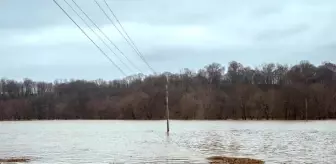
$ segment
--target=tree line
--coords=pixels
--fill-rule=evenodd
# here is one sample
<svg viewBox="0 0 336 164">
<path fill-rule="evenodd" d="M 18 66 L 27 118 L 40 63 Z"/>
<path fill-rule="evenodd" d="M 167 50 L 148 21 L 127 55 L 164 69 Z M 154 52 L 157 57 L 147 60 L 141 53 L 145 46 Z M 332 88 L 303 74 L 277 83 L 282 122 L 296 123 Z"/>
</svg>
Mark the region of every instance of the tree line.
<svg viewBox="0 0 336 164">
<path fill-rule="evenodd" d="M 165 93 L 166 75 L 169 80 L 169 106 L 171 119 L 270 119 L 293 120 L 316 119 L 336 119 L 336 86 L 335 65 L 327 62 L 317 66 L 303 60 L 298 64 L 291 66 L 280 64 L 268 63 L 255 68 L 249 67 L 235 61 L 228 63 L 227 69 L 219 63 L 212 63 L 197 71 L 193 71 L 189 69 L 184 69 L 179 73 L 166 73 L 145 76 L 141 74 L 130 76 L 121 80 L 105 81 L 101 79 L 92 81 L 82 80 L 57 80 L 53 83 L 35 81 L 28 79 L 18 81 L 2 78 L 0 84 L 0 120 L 60 119 L 165 119 Z"/>
</svg>

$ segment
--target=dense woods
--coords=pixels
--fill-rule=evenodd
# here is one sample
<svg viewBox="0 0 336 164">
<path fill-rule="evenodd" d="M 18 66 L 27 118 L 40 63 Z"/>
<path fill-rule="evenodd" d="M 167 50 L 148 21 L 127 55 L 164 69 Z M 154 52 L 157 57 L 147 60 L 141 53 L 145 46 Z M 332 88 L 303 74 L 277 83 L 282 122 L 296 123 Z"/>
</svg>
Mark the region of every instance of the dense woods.
<svg viewBox="0 0 336 164">
<path fill-rule="evenodd" d="M 225 67 L 217 63 L 210 64 L 195 72 L 186 68 L 177 74 L 166 73 L 147 76 L 139 74 L 121 80 L 105 81 L 100 79 L 95 81 L 75 80 L 59 80 L 52 83 L 34 81 L 27 79 L 20 81 L 1 79 L 0 86 L 0 120 L 58 119 L 165 119 L 165 94 L 166 74 L 169 78 L 169 98 L 170 118 L 175 119 L 281 119 L 285 120 L 304 119 L 331 119 L 336 118 L 336 91 L 335 64 L 326 63 L 316 66 L 307 61 L 303 61 L 293 66 L 269 63 L 256 68 L 245 67 L 240 63 L 233 61 Z"/>
</svg>

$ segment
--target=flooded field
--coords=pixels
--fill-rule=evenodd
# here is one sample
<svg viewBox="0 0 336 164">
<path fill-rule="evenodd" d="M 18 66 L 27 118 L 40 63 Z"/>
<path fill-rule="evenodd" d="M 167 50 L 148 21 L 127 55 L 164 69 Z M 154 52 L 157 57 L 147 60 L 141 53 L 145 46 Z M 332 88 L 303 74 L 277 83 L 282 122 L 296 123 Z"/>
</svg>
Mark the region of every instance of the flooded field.
<svg viewBox="0 0 336 164">
<path fill-rule="evenodd" d="M 268 164 L 283 163 L 313 163 L 330 164 L 336 162 L 336 121 L 289 121 L 285 122 L 279 121 L 171 121 L 171 134 L 167 137 L 165 131 L 165 121 L 31 121 L 9 122 L 0 122 L 0 158 L 17 157 L 31 157 L 32 159 L 29 163 L 35 164 L 48 163 L 71 163 L 75 164 L 94 163 L 207 163 L 206 157 L 218 155 L 262 159 Z"/>
</svg>

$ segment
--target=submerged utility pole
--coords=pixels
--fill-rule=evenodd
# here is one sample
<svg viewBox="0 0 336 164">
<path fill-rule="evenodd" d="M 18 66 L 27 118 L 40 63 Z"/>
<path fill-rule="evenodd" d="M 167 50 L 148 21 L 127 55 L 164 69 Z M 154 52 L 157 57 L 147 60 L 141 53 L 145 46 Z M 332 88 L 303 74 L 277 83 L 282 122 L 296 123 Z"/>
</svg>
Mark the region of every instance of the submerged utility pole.
<svg viewBox="0 0 336 164">
<path fill-rule="evenodd" d="M 305 117 L 306 121 L 308 121 L 308 101 L 306 96 L 305 101 L 305 115 L 306 119 Z"/>
<path fill-rule="evenodd" d="M 166 115 L 167 123 L 166 121 L 167 125 L 167 134 L 168 134 L 170 129 L 169 128 L 169 113 L 168 98 L 169 97 L 168 86 L 169 82 L 168 75 L 166 75 Z"/>
</svg>

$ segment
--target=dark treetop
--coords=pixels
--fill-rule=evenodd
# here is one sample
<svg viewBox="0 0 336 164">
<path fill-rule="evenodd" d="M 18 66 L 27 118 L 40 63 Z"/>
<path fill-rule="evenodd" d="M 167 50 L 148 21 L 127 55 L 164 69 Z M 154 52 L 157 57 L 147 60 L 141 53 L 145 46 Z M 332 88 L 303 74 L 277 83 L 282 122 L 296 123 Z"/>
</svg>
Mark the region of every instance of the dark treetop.
<svg viewBox="0 0 336 164">
<path fill-rule="evenodd" d="M 331 69 L 336 68 L 331 62 L 316 66 L 304 61 L 291 67 L 284 65 L 270 63 L 254 69 L 234 61 L 229 63 L 226 71 L 222 65 L 215 63 L 209 65 L 195 72 L 185 68 L 180 74 L 163 73 L 165 74 L 147 76 L 139 75 L 130 76 L 122 80 L 104 81 L 105 80 L 87 81 L 83 80 L 57 81 L 53 83 L 37 82 L 27 79 L 22 82 L 6 79 L 2 79 L 0 85 L 0 120 L 56 119 L 163 119 L 165 115 L 165 86 L 166 82 L 165 75 L 169 75 L 169 106 L 171 119 L 296 119 L 331 119 L 336 118 L 336 83 L 335 72 Z"/>
</svg>

